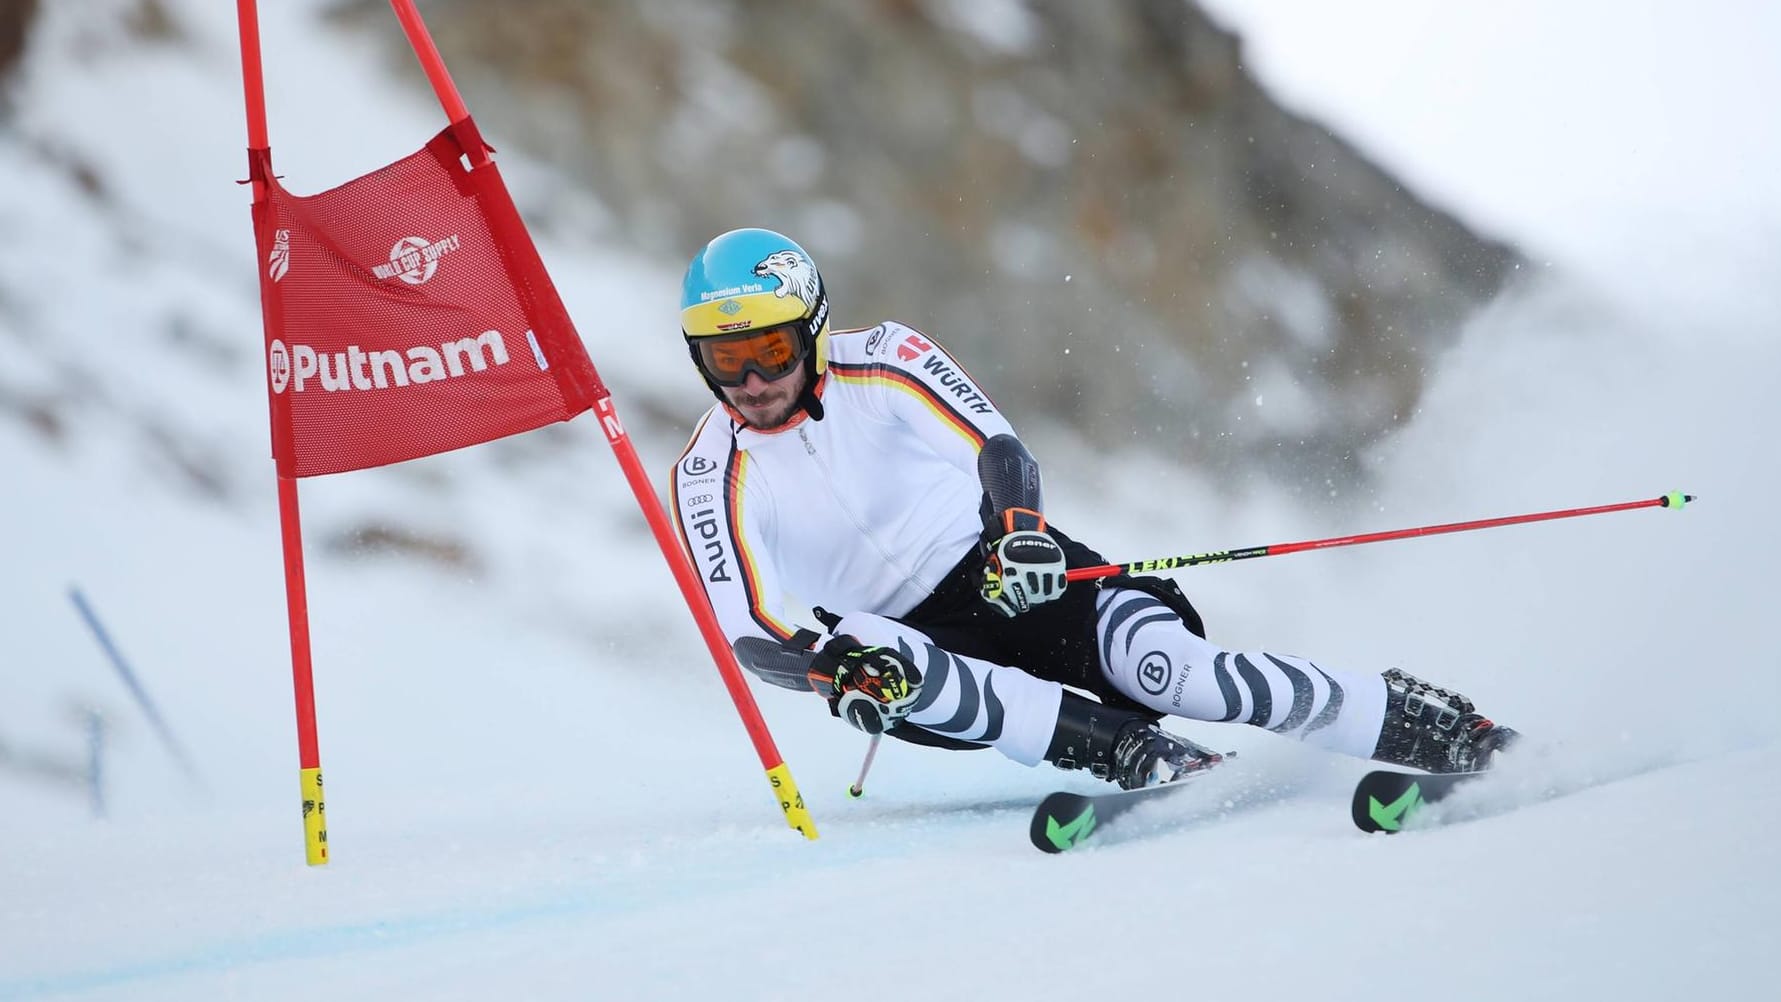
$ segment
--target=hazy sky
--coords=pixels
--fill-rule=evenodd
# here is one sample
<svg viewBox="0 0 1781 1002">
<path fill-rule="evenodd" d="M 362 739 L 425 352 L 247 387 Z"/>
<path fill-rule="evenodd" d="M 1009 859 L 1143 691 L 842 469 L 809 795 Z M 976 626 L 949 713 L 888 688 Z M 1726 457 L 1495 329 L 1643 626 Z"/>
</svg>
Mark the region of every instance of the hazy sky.
<svg viewBox="0 0 1781 1002">
<path fill-rule="evenodd" d="M 1244 34 L 1249 67 L 1289 106 L 1325 121 L 1413 182 L 1416 188 L 1474 223 L 1570 261 L 1614 256 L 1634 235 L 1660 229 L 1677 238 L 1762 248 L 1781 236 L 1781 120 L 1772 105 L 1781 87 L 1781 6 L 1750 0 L 1568 0 L 1564 3 L 1512 0 L 1429 3 L 1418 0 L 1363 0 L 1337 4 L 1308 0 L 1201 0 L 1219 20 Z"/>
</svg>

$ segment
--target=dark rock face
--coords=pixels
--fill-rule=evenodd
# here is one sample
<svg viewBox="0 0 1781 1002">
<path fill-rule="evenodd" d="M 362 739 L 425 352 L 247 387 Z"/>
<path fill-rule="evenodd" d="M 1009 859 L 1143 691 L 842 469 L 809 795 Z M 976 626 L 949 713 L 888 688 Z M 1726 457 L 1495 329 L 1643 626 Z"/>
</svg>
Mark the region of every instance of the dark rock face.
<svg viewBox="0 0 1781 1002">
<path fill-rule="evenodd" d="M 1090 4 L 1056 0 L 1004 5 L 955 0 L 887 0 L 836 5 L 760 2 L 434 0 L 424 13 L 467 98 L 497 145 L 511 141 L 581 177 L 612 213 L 602 238 L 629 241 L 654 254 L 685 258 L 713 234 L 741 224 L 781 228 L 818 255 L 841 328 L 895 318 L 928 331 L 957 352 L 1019 423 L 1055 416 L 1108 443 L 1150 442 L 1181 458 L 1267 465 L 1317 479 L 1342 472 L 1355 450 L 1411 413 L 1434 355 L 1519 266 L 1519 256 L 1419 200 L 1335 135 L 1278 107 L 1244 71 L 1239 43 L 1185 0 Z M 341 14 L 396 36 L 385 3 L 355 0 Z"/>
<path fill-rule="evenodd" d="M 0 80 L 4 80 L 17 65 L 24 51 L 28 31 L 36 12 L 37 0 L 0 0 Z"/>
</svg>

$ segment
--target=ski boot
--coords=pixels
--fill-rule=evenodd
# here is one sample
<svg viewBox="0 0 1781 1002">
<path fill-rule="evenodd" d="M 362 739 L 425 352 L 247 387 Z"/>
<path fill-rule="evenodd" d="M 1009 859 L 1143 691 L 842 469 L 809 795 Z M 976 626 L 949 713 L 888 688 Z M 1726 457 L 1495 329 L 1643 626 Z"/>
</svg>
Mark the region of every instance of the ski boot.
<svg viewBox="0 0 1781 1002">
<path fill-rule="evenodd" d="M 1123 789 L 1130 790 L 1169 783 L 1220 762 L 1224 756 L 1161 729 L 1150 714 L 1107 706 L 1066 690 L 1063 697 L 1056 729 L 1044 758 L 1063 770 L 1087 768 L 1095 777 L 1117 783 Z"/>
<path fill-rule="evenodd" d="M 1488 768 L 1496 752 L 1512 744 L 1519 736 L 1517 731 L 1498 725 L 1475 711 L 1474 703 L 1459 693 L 1433 685 L 1393 667 L 1382 674 L 1388 688 L 1384 724 L 1372 759 L 1435 773 L 1472 772 Z"/>
</svg>

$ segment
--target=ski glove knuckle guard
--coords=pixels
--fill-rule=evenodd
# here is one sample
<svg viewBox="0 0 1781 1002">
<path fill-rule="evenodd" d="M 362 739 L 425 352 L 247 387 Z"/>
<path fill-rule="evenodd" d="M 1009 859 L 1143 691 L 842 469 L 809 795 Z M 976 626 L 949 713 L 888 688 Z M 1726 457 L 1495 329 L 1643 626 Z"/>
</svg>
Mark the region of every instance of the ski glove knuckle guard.
<svg viewBox="0 0 1781 1002">
<path fill-rule="evenodd" d="M 832 714 L 844 718 L 854 727 L 869 734 L 877 734 L 905 718 L 912 709 L 921 690 L 922 676 L 920 670 L 897 650 L 881 646 L 864 646 L 849 637 L 838 637 L 828 642 L 813 658 L 809 671 L 811 686 L 827 700 Z"/>
<path fill-rule="evenodd" d="M 985 539 L 985 562 L 980 595 L 1003 616 L 1013 617 L 1028 611 L 1031 607 L 1058 598 L 1066 588 L 1066 557 L 1054 538 L 1045 530 L 1043 517 L 1021 509 L 1009 509 L 1002 518 L 1008 531 L 996 537 Z"/>
</svg>

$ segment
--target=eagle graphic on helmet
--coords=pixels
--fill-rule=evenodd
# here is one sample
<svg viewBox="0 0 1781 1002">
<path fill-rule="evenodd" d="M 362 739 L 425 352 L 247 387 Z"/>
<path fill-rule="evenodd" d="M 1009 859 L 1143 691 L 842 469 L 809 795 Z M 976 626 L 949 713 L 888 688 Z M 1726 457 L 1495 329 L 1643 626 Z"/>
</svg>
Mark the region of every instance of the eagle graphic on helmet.
<svg viewBox="0 0 1781 1002">
<path fill-rule="evenodd" d="M 782 250 L 772 254 L 754 266 L 753 274 L 763 277 L 772 276 L 780 282 L 779 288 L 775 290 L 774 295 L 781 298 L 791 294 L 804 304 L 806 310 L 814 312 L 821 292 L 821 282 L 814 267 L 807 257 L 795 250 Z"/>
</svg>

